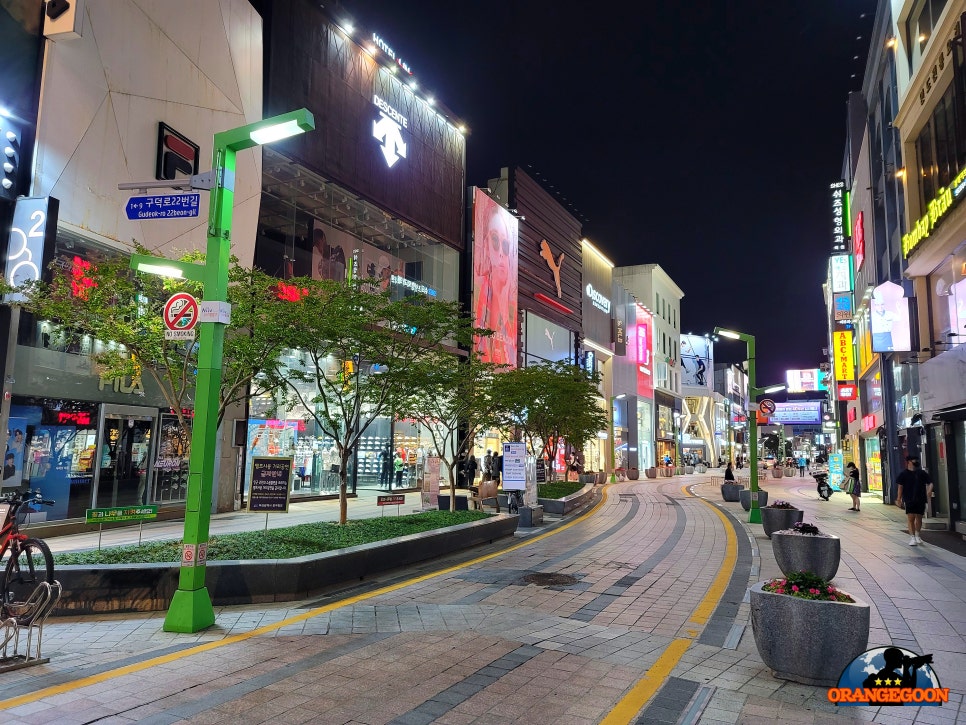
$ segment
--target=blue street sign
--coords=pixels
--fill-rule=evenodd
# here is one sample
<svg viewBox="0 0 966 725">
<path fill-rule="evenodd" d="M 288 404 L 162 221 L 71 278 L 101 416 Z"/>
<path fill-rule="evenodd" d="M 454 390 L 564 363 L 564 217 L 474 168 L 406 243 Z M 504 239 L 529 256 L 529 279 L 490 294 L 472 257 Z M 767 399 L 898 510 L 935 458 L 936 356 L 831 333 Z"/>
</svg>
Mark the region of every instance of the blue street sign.
<svg viewBox="0 0 966 725">
<path fill-rule="evenodd" d="M 180 194 L 130 197 L 125 208 L 128 220 L 163 219 L 199 217 L 200 193 L 186 193 Z"/>
</svg>

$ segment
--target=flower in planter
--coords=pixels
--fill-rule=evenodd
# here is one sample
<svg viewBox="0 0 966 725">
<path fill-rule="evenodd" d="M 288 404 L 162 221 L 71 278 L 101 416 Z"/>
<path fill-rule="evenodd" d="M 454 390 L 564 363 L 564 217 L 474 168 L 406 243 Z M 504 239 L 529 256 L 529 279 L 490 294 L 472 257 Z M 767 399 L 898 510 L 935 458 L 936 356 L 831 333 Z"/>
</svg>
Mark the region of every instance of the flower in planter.
<svg viewBox="0 0 966 725">
<path fill-rule="evenodd" d="M 801 522 L 797 522 L 792 529 L 793 533 L 804 535 L 821 536 L 827 536 L 818 529 L 818 527 L 813 524 Z"/>
<path fill-rule="evenodd" d="M 810 572 L 793 572 L 784 578 L 778 578 L 770 580 L 762 587 L 764 591 L 818 601 L 832 601 L 854 603 L 854 599 L 848 594 L 839 590 L 828 581 Z"/>
<path fill-rule="evenodd" d="M 781 500 L 777 500 L 767 506 L 767 508 L 788 509 L 797 509 L 797 507 L 787 501 Z"/>
</svg>

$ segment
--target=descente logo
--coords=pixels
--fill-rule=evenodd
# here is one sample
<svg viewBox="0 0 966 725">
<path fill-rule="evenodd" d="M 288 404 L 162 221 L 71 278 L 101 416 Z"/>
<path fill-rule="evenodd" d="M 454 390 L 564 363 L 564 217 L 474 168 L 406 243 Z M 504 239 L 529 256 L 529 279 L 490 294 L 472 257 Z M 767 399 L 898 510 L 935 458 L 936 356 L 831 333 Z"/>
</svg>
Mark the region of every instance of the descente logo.
<svg viewBox="0 0 966 725">
<path fill-rule="evenodd" d="M 611 309 L 611 301 L 593 287 L 592 284 L 588 283 L 585 289 L 585 293 L 595 307 L 606 313 L 609 313 Z"/>
</svg>

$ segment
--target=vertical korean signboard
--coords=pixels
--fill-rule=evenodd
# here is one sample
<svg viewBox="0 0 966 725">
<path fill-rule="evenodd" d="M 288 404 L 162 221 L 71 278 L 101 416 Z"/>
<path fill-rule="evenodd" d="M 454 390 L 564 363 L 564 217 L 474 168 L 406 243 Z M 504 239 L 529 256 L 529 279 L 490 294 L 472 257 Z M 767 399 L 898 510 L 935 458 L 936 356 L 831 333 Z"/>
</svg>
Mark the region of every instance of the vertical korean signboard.
<svg viewBox="0 0 966 725">
<path fill-rule="evenodd" d="M 846 190 L 844 179 L 830 184 L 832 220 L 832 254 L 839 254 L 848 253 L 848 194 Z"/>
<path fill-rule="evenodd" d="M 853 382 L 855 378 L 855 369 L 853 339 L 853 331 L 835 331 L 833 334 L 835 377 L 837 382 Z"/>
<path fill-rule="evenodd" d="M 293 457 L 264 457 L 256 456 L 251 459 L 251 477 L 249 490 L 248 511 L 253 512 L 277 513 L 288 511 L 289 503 L 290 482 L 293 464 Z"/>
</svg>

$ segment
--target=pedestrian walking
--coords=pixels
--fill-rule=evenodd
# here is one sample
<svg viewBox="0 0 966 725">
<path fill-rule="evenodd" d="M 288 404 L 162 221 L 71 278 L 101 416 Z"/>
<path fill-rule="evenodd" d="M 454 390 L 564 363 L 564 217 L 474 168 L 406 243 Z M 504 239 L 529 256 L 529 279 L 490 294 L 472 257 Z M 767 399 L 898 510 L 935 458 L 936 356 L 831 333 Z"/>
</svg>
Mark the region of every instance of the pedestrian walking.
<svg viewBox="0 0 966 725">
<path fill-rule="evenodd" d="M 729 461 L 725 470 L 724 477 L 724 481 L 736 481 L 734 473 L 732 469 L 731 462 Z"/>
<path fill-rule="evenodd" d="M 853 462 L 848 462 L 846 469 L 846 490 L 852 498 L 853 506 L 848 510 L 858 512 L 860 509 L 861 488 L 858 469 Z"/>
<path fill-rule="evenodd" d="M 474 455 L 470 454 L 466 460 L 465 466 L 467 486 L 471 488 L 475 485 L 475 481 L 478 464 Z"/>
<path fill-rule="evenodd" d="M 804 477 L 807 465 L 807 462 L 804 456 L 800 456 L 797 461 L 800 474 L 800 477 Z"/>
<path fill-rule="evenodd" d="M 499 449 L 495 455 L 494 455 L 492 460 L 491 477 L 497 484 L 499 486 L 501 478 L 503 461 L 503 456 Z"/>
<path fill-rule="evenodd" d="M 927 472 L 921 469 L 919 457 L 915 456 L 906 456 L 906 470 L 900 473 L 897 479 L 897 490 L 896 505 L 905 508 L 910 536 L 909 545 L 913 546 L 923 544 L 920 534 L 922 527 L 922 520 L 933 491 L 933 481 Z"/>
<path fill-rule="evenodd" d="M 482 461 L 482 481 L 488 481 L 492 479 L 493 459 L 492 451 L 488 449 Z"/>
</svg>

